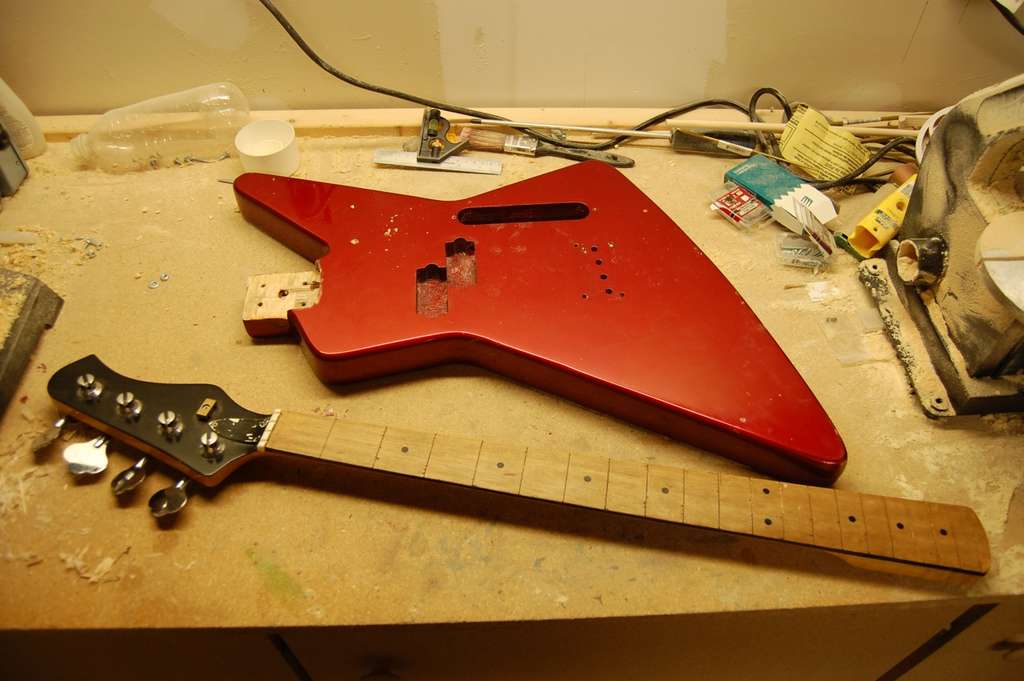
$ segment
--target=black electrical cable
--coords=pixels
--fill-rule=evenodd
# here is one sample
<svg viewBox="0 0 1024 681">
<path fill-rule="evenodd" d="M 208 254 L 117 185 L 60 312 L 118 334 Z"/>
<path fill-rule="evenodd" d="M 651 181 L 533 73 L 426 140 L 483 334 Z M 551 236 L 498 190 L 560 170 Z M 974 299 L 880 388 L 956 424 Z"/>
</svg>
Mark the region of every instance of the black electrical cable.
<svg viewBox="0 0 1024 681">
<path fill-rule="evenodd" d="M 886 181 L 881 178 L 861 178 L 860 176 L 878 162 L 893 149 L 906 142 L 911 138 L 898 137 L 892 139 L 881 147 L 866 161 L 860 167 L 841 177 L 830 181 L 823 181 L 807 180 L 811 185 L 820 190 L 828 189 L 858 184 L 863 184 Z"/>
<path fill-rule="evenodd" d="M 991 3 L 1014 29 L 1020 34 L 1024 35 L 1024 26 L 1014 13 L 1012 11 L 997 0 L 990 0 Z"/>
<path fill-rule="evenodd" d="M 429 107 L 477 118 L 509 120 L 503 117 L 477 110 L 434 100 L 366 82 L 342 72 L 321 58 L 303 38 L 271 0 L 258 0 L 269 11 L 304 53 L 318 66 L 333 76 L 356 87 Z M 728 99 L 707 99 L 679 106 L 656 115 L 635 126 L 632 130 L 639 131 L 680 115 L 702 108 L 722 107 L 736 110 L 746 114 L 753 121 L 757 122 L 756 105 L 761 96 L 772 96 L 781 104 L 787 120 L 792 116 L 792 110 L 788 101 L 777 89 L 764 87 L 755 91 L 747 107 Z M 906 142 L 908 138 L 895 138 L 882 147 L 862 166 L 842 178 L 830 181 L 806 180 L 820 189 L 877 182 L 876 178 L 859 178 L 862 174 L 898 145 Z M 604 142 L 590 144 L 566 141 L 534 130 L 523 131 L 542 141 L 564 148 L 599 150 L 609 149 L 632 138 L 629 134 L 620 135 Z"/>
<path fill-rule="evenodd" d="M 749 117 L 752 122 L 762 122 L 757 113 L 757 106 L 760 98 L 767 95 L 776 99 L 782 106 L 784 114 L 784 118 L 783 122 L 787 122 L 791 117 L 793 112 L 788 99 L 780 92 L 777 89 L 769 87 L 761 87 L 754 92 L 751 97 L 747 108 Z M 766 135 L 757 131 L 756 136 L 759 142 L 771 152 L 774 156 L 781 156 L 778 143 L 774 135 Z"/>
<path fill-rule="evenodd" d="M 504 120 L 509 119 L 482 111 L 434 100 L 366 82 L 342 72 L 321 58 L 303 38 L 271 0 L 259 0 L 298 46 L 316 65 L 338 79 L 359 88 L 433 108 L 477 118 Z M 723 99 L 710 99 L 691 103 L 671 109 L 650 118 L 632 129 L 640 131 L 674 117 L 702 108 L 721 107 L 730 108 L 750 115 L 749 109 L 734 101 Z M 565 148 L 592 150 L 606 150 L 632 138 L 628 135 L 621 135 L 604 142 L 596 143 L 569 142 L 534 130 L 523 130 L 525 132 L 546 143 Z M 772 88 L 762 88 L 765 94 L 775 95 L 788 111 L 788 103 L 782 95 Z"/>
</svg>

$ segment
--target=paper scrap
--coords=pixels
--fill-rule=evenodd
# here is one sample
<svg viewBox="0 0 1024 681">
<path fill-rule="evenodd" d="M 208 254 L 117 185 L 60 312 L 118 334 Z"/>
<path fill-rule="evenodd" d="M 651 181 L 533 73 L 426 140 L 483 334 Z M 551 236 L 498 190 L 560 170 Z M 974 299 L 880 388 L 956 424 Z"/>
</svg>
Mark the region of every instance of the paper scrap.
<svg viewBox="0 0 1024 681">
<path fill-rule="evenodd" d="M 776 200 L 772 208 L 772 217 L 795 234 L 804 235 L 815 244 L 825 257 L 831 257 L 836 249 L 835 236 L 825 224 L 834 222 L 837 215 L 834 204 L 828 197 L 809 185 L 805 184 Z"/>
<path fill-rule="evenodd" d="M 793 113 L 782 134 L 780 148 L 783 158 L 801 167 L 819 179 L 832 180 L 840 178 L 859 167 L 869 159 L 870 153 L 853 134 L 832 128 L 827 118 L 819 112 L 803 105 Z"/>
</svg>

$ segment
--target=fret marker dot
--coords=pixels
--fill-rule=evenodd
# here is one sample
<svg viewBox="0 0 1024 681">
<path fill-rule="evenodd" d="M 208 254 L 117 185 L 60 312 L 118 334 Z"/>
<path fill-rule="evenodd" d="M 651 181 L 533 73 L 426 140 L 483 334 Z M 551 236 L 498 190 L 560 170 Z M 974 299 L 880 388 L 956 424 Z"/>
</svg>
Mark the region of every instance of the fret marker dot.
<svg viewBox="0 0 1024 681">
<path fill-rule="evenodd" d="M 664 494 L 668 494 L 669 492 L 669 488 L 667 487 L 663 487 L 662 486 L 661 491 Z"/>
<path fill-rule="evenodd" d="M 943 536 L 944 536 L 948 535 L 948 531 L 944 528 L 943 528 L 939 530 L 939 533 Z"/>
<path fill-rule="evenodd" d="M 904 524 L 901 522 L 897 522 L 896 525 L 897 528 L 901 530 L 904 529 Z"/>
<path fill-rule="evenodd" d="M 498 462 L 496 465 L 499 469 L 504 467 L 504 463 L 502 462 Z"/>
<path fill-rule="evenodd" d="M 584 479 L 584 481 L 589 483 L 592 479 L 590 475 L 585 475 L 583 479 Z"/>
<path fill-rule="evenodd" d="M 763 494 L 767 495 L 770 494 L 770 490 L 766 487 L 762 489 Z"/>
<path fill-rule="evenodd" d="M 848 518 L 849 522 L 854 523 L 856 522 L 856 518 L 854 515 L 850 515 Z"/>
<path fill-rule="evenodd" d="M 773 523 L 772 522 L 771 518 L 765 518 L 764 520 L 764 524 L 768 526 L 769 526 Z"/>
<path fill-rule="evenodd" d="M 404 453 L 408 453 L 409 449 L 407 446 L 403 446 L 402 448 L 401 446 L 401 452 Z"/>
</svg>

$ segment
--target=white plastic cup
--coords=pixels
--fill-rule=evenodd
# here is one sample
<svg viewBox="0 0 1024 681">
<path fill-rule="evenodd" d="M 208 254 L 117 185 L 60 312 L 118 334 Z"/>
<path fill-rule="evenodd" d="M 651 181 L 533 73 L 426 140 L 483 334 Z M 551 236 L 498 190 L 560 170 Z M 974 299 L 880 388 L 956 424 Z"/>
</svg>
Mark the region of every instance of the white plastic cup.
<svg viewBox="0 0 1024 681">
<path fill-rule="evenodd" d="M 289 176 L 297 170 L 299 163 L 299 155 L 297 142 L 293 126 L 285 120 L 258 120 L 245 125 L 235 136 L 235 143 L 243 168 L 247 171 Z"/>
</svg>

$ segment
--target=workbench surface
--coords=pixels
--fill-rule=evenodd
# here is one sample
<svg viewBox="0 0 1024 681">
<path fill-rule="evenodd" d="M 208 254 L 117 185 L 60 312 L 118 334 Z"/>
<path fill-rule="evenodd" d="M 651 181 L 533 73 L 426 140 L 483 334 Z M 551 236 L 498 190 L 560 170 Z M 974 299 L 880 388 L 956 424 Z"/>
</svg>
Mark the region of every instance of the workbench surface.
<svg viewBox="0 0 1024 681">
<path fill-rule="evenodd" d="M 59 442 L 34 454 L 31 445 L 56 417 L 44 387 L 54 369 L 92 352 L 121 374 L 159 382 L 209 382 L 219 385 L 246 407 L 263 412 L 283 408 L 377 423 L 743 475 L 744 467 L 475 368 L 456 364 L 332 389 L 318 382 L 296 343 L 253 343 L 239 320 L 246 276 L 309 269 L 307 262 L 241 219 L 229 181 L 242 171 L 237 160 L 120 175 L 75 169 L 67 144 L 58 143 L 29 163 L 32 175 L 0 213 L 0 228 L 36 231 L 38 244 L 3 247 L 0 265 L 39 276 L 65 299 L 63 313 L 42 341 L 0 428 L 0 628 L 78 628 L 327 625 L 556 619 L 888 603 L 1024 593 L 1024 493 L 1013 494 L 1024 482 L 1024 422 L 1019 416 L 967 417 L 940 422 L 925 418 L 886 339 L 879 331 L 863 338 L 872 362 L 842 366 L 820 327 L 826 317 L 858 316 L 866 307 L 853 260 L 844 254 L 826 276 L 780 266 L 773 257 L 777 224 L 744 235 L 708 212 L 709 194 L 733 161 L 680 155 L 655 147 L 624 147 L 638 165 L 625 171 L 719 266 L 782 346 L 829 413 L 849 448 L 849 465 L 836 488 L 970 505 L 978 512 L 993 545 L 990 575 L 964 585 L 947 585 L 865 571 L 823 551 L 337 467 L 261 460 L 242 470 L 217 492 L 197 494 L 173 526 L 159 528 L 144 501 L 171 478 L 151 475 L 130 505 L 119 505 L 108 489 L 110 477 L 132 459 L 115 451 L 108 472 L 95 482 L 77 483 L 65 471 Z M 372 150 L 400 145 L 397 137 L 302 138 L 300 177 L 444 199 L 474 194 L 564 166 L 569 160 L 501 156 L 506 171 L 500 177 L 373 167 Z"/>
</svg>

